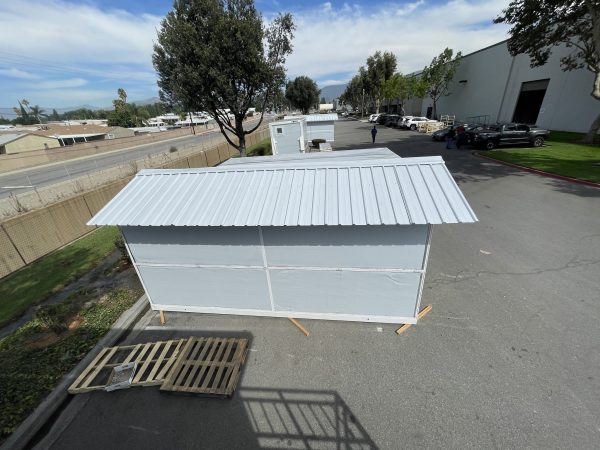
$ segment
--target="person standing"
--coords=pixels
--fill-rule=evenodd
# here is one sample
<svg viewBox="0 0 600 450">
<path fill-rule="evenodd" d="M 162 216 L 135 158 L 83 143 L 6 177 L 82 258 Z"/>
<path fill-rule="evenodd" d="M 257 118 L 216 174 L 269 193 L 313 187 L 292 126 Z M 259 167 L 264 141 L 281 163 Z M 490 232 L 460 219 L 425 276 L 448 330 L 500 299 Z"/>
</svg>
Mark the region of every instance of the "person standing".
<svg viewBox="0 0 600 450">
<path fill-rule="evenodd" d="M 465 142 L 466 138 L 465 131 L 466 131 L 464 126 L 461 123 L 456 129 L 456 148 L 459 149 L 462 143 Z"/>
<path fill-rule="evenodd" d="M 371 130 L 372 139 L 372 143 L 375 143 L 375 139 L 378 131 L 375 124 Z"/>
<path fill-rule="evenodd" d="M 453 126 L 451 126 L 448 132 L 446 139 L 446 149 L 451 149 L 453 144 L 456 133 Z"/>
</svg>

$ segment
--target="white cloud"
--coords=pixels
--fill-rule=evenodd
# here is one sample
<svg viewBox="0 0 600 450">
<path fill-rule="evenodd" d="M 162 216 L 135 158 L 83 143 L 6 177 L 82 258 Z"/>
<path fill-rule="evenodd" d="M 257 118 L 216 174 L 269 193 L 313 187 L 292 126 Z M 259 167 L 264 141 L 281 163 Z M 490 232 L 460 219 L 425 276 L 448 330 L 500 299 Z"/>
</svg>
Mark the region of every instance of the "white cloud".
<svg viewBox="0 0 600 450">
<path fill-rule="evenodd" d="M 323 80 L 320 80 L 318 84 L 320 88 L 325 87 L 332 85 L 338 85 L 346 83 L 350 80 L 348 79 L 327 79 Z"/>
<path fill-rule="evenodd" d="M 0 41 L 5 43 L 2 49 L 31 64 L 41 66 L 47 61 L 52 61 L 55 66 L 103 62 L 112 64 L 125 63 L 141 64 L 151 68 L 151 59 L 153 44 L 161 18 L 153 15 L 134 15 L 121 10 L 103 10 L 87 2 L 77 3 L 70 3 L 60 0 L 29 0 L 26 7 L 19 2 L 0 2 Z M 44 62 L 35 60 L 41 58 Z"/>
<path fill-rule="evenodd" d="M 13 67 L 6 69 L 0 69 L 0 75 L 12 78 L 25 79 L 35 79 L 40 78 L 36 75 Z"/>
<path fill-rule="evenodd" d="M 343 74 L 353 75 L 369 56 L 378 50 L 393 52 L 397 56 L 399 72 L 408 73 L 421 69 L 447 47 L 466 54 L 506 39 L 508 27 L 503 25 L 493 25 L 492 21 L 508 4 L 510 0 L 451 0 L 441 4 L 430 4 L 421 0 L 410 3 L 390 3 L 361 10 L 357 5 L 345 4 L 338 9 L 334 8 L 328 12 L 305 12 L 295 16 L 297 27 L 293 43 L 294 51 L 287 59 L 288 77 L 293 78 L 299 75 L 307 75 L 323 84 L 322 79 L 338 78 Z"/>
<path fill-rule="evenodd" d="M 68 79 L 54 80 L 39 82 L 32 86 L 38 89 L 56 89 L 73 88 L 77 88 L 85 85 L 88 83 L 85 79 L 79 78 L 72 78 Z"/>
</svg>

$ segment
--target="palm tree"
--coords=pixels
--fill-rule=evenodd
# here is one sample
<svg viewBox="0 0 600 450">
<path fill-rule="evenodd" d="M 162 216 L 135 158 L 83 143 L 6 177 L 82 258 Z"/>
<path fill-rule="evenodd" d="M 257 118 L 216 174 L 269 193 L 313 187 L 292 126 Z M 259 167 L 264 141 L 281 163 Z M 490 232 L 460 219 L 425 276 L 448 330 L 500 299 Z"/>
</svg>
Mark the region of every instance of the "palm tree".
<svg viewBox="0 0 600 450">
<path fill-rule="evenodd" d="M 39 123 L 42 123 L 41 117 L 46 117 L 46 114 L 44 114 L 45 110 L 43 110 L 39 105 L 35 105 L 30 107 L 30 114 L 34 117 L 36 118 Z"/>
</svg>

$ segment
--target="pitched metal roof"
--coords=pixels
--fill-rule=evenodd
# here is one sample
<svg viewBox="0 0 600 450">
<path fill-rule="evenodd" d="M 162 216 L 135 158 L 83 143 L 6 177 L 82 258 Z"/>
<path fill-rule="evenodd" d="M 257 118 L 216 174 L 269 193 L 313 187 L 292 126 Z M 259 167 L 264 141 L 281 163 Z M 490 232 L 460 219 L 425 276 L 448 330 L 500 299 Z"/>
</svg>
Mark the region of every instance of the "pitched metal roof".
<svg viewBox="0 0 600 450">
<path fill-rule="evenodd" d="M 221 164 L 221 166 L 243 165 L 251 163 L 253 164 L 257 163 L 274 164 L 283 162 L 300 161 L 312 162 L 317 165 L 320 161 L 333 160 L 339 161 L 344 160 L 356 160 L 390 158 L 401 158 L 388 148 L 370 148 L 368 149 L 362 149 L 346 150 L 326 152 L 301 153 L 267 156 L 257 156 L 249 158 L 231 158 Z"/>
<path fill-rule="evenodd" d="M 8 134 L 0 134 L 0 145 L 3 145 L 11 142 L 27 135 L 28 134 L 9 133 L 11 134 L 6 133 Z"/>
<path fill-rule="evenodd" d="M 305 118 L 308 123 L 314 122 L 333 121 L 338 121 L 338 113 L 329 113 L 327 114 L 320 114 L 300 115 L 296 115 L 284 116 L 284 120 L 296 119 Z"/>
<path fill-rule="evenodd" d="M 478 220 L 440 157 L 416 157 L 350 161 L 327 160 L 318 165 L 301 161 L 282 162 L 278 164 L 253 163 L 197 169 L 173 169 L 143 170 L 87 224 L 92 225 L 147 226 L 300 226 L 323 225 L 396 225 L 453 223 L 473 222 Z"/>
</svg>

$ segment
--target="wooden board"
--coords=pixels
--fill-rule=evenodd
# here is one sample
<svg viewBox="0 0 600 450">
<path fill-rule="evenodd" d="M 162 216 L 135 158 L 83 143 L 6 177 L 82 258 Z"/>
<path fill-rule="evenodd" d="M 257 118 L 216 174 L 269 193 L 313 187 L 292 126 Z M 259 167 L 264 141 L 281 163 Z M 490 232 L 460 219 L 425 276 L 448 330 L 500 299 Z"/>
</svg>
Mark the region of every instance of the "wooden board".
<svg viewBox="0 0 600 450">
<path fill-rule="evenodd" d="M 112 369 L 116 366 L 133 361 L 137 362 L 137 368 L 131 386 L 153 386 L 162 384 L 169 372 L 180 355 L 180 351 L 186 339 L 153 342 L 142 344 L 104 348 L 86 368 L 68 389 L 70 394 L 77 394 L 99 390 L 103 390 L 107 386 Z"/>
<path fill-rule="evenodd" d="M 160 389 L 166 391 L 200 394 L 215 396 L 232 396 L 238 382 L 248 349 L 246 339 L 227 338 L 212 338 L 192 337 L 188 340 Z"/>
</svg>

